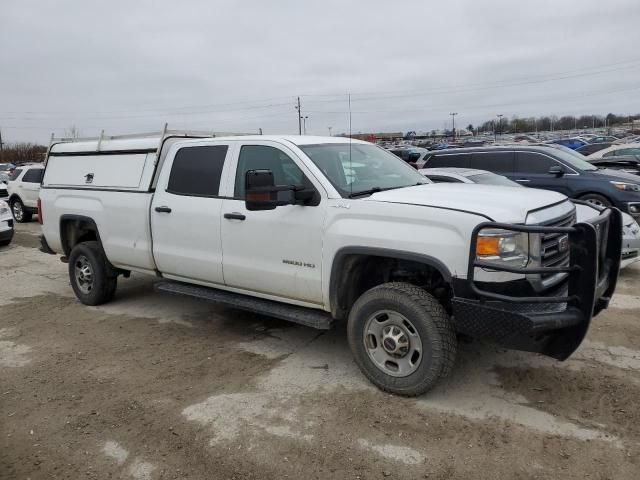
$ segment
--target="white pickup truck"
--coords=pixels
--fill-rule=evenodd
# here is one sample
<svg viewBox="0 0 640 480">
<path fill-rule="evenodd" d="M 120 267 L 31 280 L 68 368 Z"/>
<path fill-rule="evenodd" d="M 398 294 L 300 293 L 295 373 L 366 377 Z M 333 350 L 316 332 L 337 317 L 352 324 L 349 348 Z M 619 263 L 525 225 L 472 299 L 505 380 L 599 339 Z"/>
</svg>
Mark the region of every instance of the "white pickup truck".
<svg viewBox="0 0 640 480">
<path fill-rule="evenodd" d="M 542 190 L 431 183 L 401 159 L 370 143 L 336 137 L 276 136 L 246 136 L 215 138 L 191 138 L 185 133 L 164 132 L 160 135 L 51 143 L 40 193 L 40 218 L 43 223 L 43 251 L 60 253 L 68 264 L 71 286 L 81 302 L 93 306 L 113 299 L 118 276 L 138 271 L 162 278 L 155 286 L 161 291 L 199 297 L 278 317 L 319 329 L 329 329 L 334 321 L 346 321 L 349 345 L 360 369 L 377 387 L 408 396 L 422 394 L 450 372 L 455 362 L 457 334 L 492 341 L 509 348 L 537 352 L 562 360 L 570 356 L 582 342 L 593 316 L 606 307 L 615 288 L 620 259 L 621 212 L 607 208 L 587 223 L 575 223 L 575 205 L 561 194 Z"/>
</svg>

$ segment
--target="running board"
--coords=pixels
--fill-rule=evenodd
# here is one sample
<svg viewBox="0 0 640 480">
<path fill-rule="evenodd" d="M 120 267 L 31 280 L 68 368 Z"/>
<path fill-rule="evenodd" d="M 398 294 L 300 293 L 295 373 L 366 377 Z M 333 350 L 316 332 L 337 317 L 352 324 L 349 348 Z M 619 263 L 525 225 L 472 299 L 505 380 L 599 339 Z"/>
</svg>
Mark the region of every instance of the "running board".
<svg viewBox="0 0 640 480">
<path fill-rule="evenodd" d="M 173 294 L 184 295 L 227 305 L 231 307 L 278 318 L 317 329 L 326 330 L 331 328 L 333 320 L 328 312 L 277 302 L 221 290 L 183 283 L 163 281 L 155 284 L 156 290 Z"/>
</svg>

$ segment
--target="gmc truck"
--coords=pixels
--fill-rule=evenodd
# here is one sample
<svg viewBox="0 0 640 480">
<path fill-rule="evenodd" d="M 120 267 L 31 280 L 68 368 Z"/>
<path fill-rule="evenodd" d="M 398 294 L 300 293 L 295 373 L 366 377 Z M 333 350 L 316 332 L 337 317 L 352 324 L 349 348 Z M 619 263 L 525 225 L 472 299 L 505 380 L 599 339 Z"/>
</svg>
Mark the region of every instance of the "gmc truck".
<svg viewBox="0 0 640 480">
<path fill-rule="evenodd" d="M 157 290 L 215 301 L 319 329 L 328 329 L 336 322 L 344 321 L 353 358 L 365 376 L 382 390 L 408 396 L 423 394 L 452 371 L 459 335 L 565 360 L 578 348 L 587 333 L 591 319 L 607 306 L 616 286 L 621 250 L 621 214 L 614 208 L 599 208 L 598 215 L 587 222 L 576 222 L 576 206 L 562 194 L 543 190 L 475 185 L 433 184 L 401 159 L 370 143 L 338 137 L 286 136 L 249 136 L 209 137 L 165 130 L 162 134 L 51 142 L 38 201 L 43 233 L 43 250 L 63 256 L 75 296 L 85 305 L 98 305 L 113 300 L 119 276 L 137 272 L 157 276 Z"/>
</svg>

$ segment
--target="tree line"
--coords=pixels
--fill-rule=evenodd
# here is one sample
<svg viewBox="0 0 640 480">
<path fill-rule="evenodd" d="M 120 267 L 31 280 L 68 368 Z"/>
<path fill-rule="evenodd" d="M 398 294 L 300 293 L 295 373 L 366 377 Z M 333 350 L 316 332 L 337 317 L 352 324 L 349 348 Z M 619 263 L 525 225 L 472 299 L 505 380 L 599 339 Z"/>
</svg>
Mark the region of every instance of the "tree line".
<svg viewBox="0 0 640 480">
<path fill-rule="evenodd" d="M 31 162 L 40 162 L 44 161 L 44 157 L 47 150 L 46 146 L 25 142 L 21 142 L 17 143 L 9 143 L 1 145 L 0 154 L 0 163 L 10 163 L 15 164 Z"/>
<path fill-rule="evenodd" d="M 575 116 L 569 115 L 561 116 L 551 115 L 536 117 L 522 117 L 514 116 L 510 118 L 504 117 L 492 119 L 483 122 L 477 129 L 470 125 L 466 128 L 473 131 L 498 131 L 515 133 L 520 132 L 527 132 L 561 130 L 577 130 L 599 128 L 604 128 L 628 125 L 634 120 L 640 119 L 640 114 L 630 115 L 619 115 L 610 113 L 605 116 L 599 115 L 587 115 Z"/>
</svg>

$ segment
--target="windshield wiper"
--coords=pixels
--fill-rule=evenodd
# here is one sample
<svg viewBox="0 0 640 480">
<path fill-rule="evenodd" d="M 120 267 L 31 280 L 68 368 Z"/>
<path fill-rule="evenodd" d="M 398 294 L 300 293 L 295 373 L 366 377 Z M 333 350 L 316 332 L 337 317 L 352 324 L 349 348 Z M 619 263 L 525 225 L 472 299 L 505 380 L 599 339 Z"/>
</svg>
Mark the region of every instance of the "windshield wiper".
<svg viewBox="0 0 640 480">
<path fill-rule="evenodd" d="M 384 190 L 380 187 L 372 187 L 372 188 L 365 190 L 357 192 L 353 192 L 348 195 L 348 198 L 354 198 L 358 196 L 367 195 L 383 191 Z"/>
<path fill-rule="evenodd" d="M 357 192 L 350 193 L 347 198 L 353 198 L 358 196 L 369 195 L 374 193 L 396 189 L 406 188 L 408 187 L 420 185 L 425 185 L 429 183 L 423 182 L 419 182 L 412 185 L 407 185 L 383 188 L 377 186 L 370 189 L 365 190 Z"/>
</svg>

